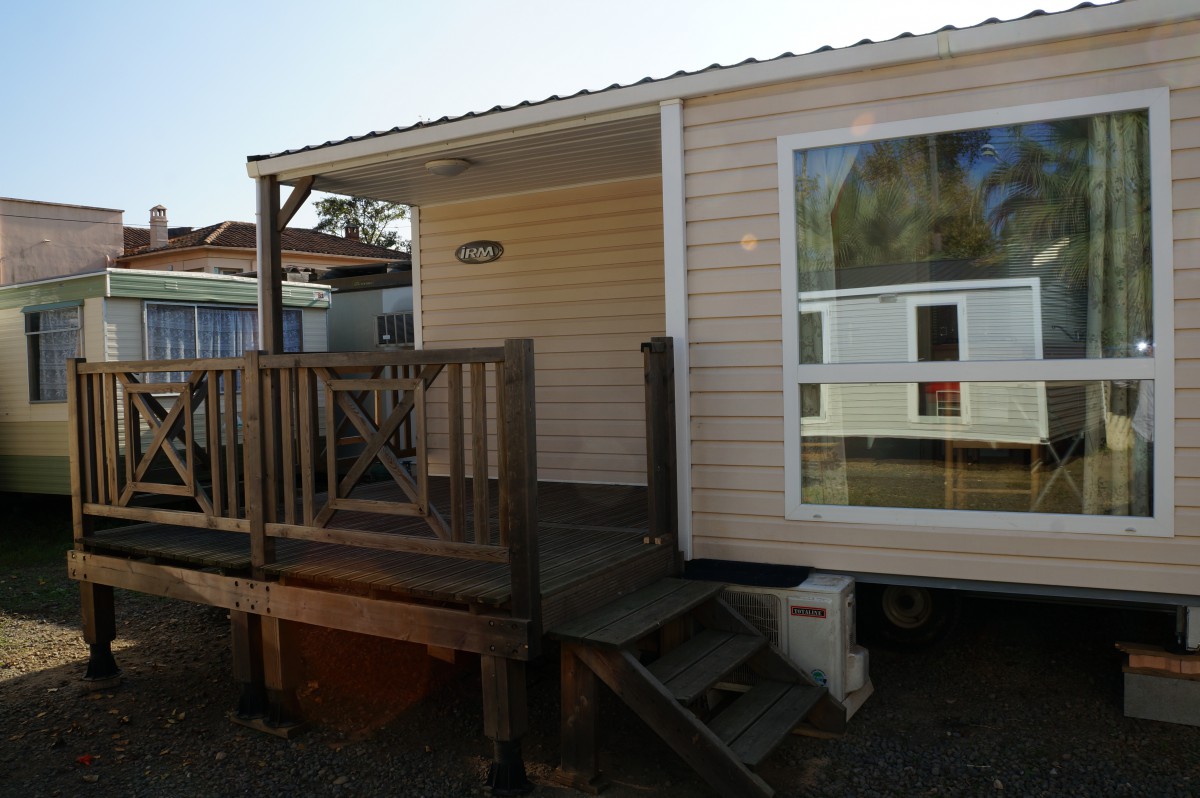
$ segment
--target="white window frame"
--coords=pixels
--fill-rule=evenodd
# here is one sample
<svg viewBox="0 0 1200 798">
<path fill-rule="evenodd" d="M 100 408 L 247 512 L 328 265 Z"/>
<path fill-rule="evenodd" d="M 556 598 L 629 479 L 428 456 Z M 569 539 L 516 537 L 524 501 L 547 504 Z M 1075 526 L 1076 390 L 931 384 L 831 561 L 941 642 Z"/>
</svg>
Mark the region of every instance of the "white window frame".
<svg viewBox="0 0 1200 798">
<path fill-rule="evenodd" d="M 27 395 L 30 404 L 62 404 L 68 401 L 66 397 L 59 399 L 45 399 L 35 396 L 35 389 L 41 390 L 39 377 L 42 353 L 41 336 L 54 332 L 74 331 L 76 336 L 75 357 L 84 357 L 83 343 L 83 302 L 66 302 L 23 309 L 22 322 L 25 332 L 27 372 Z M 29 317 L 55 310 L 65 310 L 72 309 L 76 310 L 74 327 L 55 330 L 47 330 L 29 331 Z M 34 356 L 35 340 L 37 344 L 37 357 Z M 68 394 L 71 387 L 67 384 Z"/>
<path fill-rule="evenodd" d="M 784 383 L 785 518 L 792 520 L 1030 532 L 1061 532 L 1168 537 L 1174 535 L 1174 350 L 1171 164 L 1169 89 L 1162 88 L 1007 107 L 788 135 L 776 138 L 780 218 Z M 794 193 L 794 152 L 806 149 L 1120 112 L 1146 109 L 1149 123 L 1154 352 L 1153 358 L 929 362 L 925 363 L 860 363 L 799 365 L 796 207 Z M 801 497 L 801 420 L 799 414 L 799 383 L 816 382 L 824 384 L 875 382 L 1029 382 L 1126 380 L 1131 379 L 1155 381 L 1155 409 L 1153 475 L 1154 511 L 1150 517 L 987 512 L 804 504 Z"/>
</svg>

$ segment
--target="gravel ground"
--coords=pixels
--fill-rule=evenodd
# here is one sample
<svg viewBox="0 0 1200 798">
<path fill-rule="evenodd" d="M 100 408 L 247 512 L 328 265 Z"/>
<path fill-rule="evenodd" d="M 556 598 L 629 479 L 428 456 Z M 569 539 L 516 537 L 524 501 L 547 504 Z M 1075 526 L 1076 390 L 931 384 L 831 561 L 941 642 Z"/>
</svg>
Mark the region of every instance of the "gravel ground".
<svg viewBox="0 0 1200 798">
<path fill-rule="evenodd" d="M 491 746 L 482 736 L 477 659 L 450 665 L 427 657 L 421 647 L 307 628 L 301 645 L 306 671 L 300 700 L 319 723 L 291 742 L 247 730 L 226 719 L 235 702 L 225 615 L 210 608 L 124 593 L 118 595 L 119 642 L 113 648 L 126 676 L 120 686 L 95 693 L 81 683 L 87 653 L 78 633 L 75 592 L 57 566 L 0 572 L 0 795 L 7 796 L 362 796 L 479 796 Z M 1120 660 L 1112 642 L 1149 635 L 1161 618 L 1103 610 L 976 600 L 968 603 L 957 633 L 940 645 L 914 653 L 871 648 L 875 693 L 837 741 L 792 736 L 759 771 L 784 796 L 1116 796 L 1200 796 L 1200 729 L 1122 717 Z M 607 694 L 602 705 L 602 764 L 613 783 L 609 796 L 708 796 L 712 793 L 620 703 Z M 557 757 L 557 671 L 553 653 L 530 670 L 531 731 L 524 743 L 527 765 L 539 796 L 577 796 L 549 782 Z"/>
</svg>

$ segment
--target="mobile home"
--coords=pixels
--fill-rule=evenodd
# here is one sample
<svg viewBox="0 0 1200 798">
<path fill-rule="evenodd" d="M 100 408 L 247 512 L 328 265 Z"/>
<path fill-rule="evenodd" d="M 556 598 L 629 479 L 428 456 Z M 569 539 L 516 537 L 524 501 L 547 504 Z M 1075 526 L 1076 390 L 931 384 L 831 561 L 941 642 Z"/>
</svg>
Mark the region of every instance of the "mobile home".
<svg viewBox="0 0 1200 798">
<path fill-rule="evenodd" d="M 414 206 L 414 297 L 417 345 L 426 349 L 488 343 L 517 334 L 536 341 L 540 475 L 579 482 L 636 482 L 645 450 L 633 427 L 642 386 L 635 343 L 662 333 L 674 337 L 679 543 L 686 558 L 797 564 L 842 572 L 1026 585 L 1050 593 L 1087 588 L 1194 602 L 1200 570 L 1193 441 L 1191 270 L 1196 257 L 1196 133 L 1200 21 L 1188 3 L 1137 0 L 688 74 L 251 158 L 253 178 L 406 202 Z M 804 439 L 858 436 L 853 420 L 805 421 L 803 396 L 867 384 L 897 397 L 865 400 L 882 412 L 911 407 L 922 385 L 954 385 L 978 397 L 996 391 L 1022 415 L 1015 387 L 1048 393 L 1078 385 L 1084 406 L 1054 421 L 1084 439 L 1071 455 L 1090 501 L 1071 512 L 955 512 L 935 496 L 921 507 L 813 502 L 804 496 Z M 953 359 L 923 352 L 945 346 L 914 310 L 901 331 L 877 313 L 871 320 L 848 312 L 853 292 L 883 308 L 953 306 L 969 320 L 971 339 Z M 502 259 L 479 265 L 455 258 L 458 246 L 477 239 L 502 243 Z M 824 320 L 834 355 L 814 354 L 819 307 L 842 304 Z M 1028 409 L 1031 429 L 1013 440 L 1042 439 L 1048 411 Z M 462 173 L 447 178 L 433 168 L 446 159 L 461 161 Z M 989 289 L 1024 297 L 983 308 Z M 909 296 L 923 268 L 924 294 Z M 1032 187 L 1029 174 L 1058 178 Z"/>
<path fill-rule="evenodd" d="M 848 47 L 700 70 L 249 158 L 248 171 L 257 184 L 264 286 L 275 285 L 281 266 L 276 231 L 313 189 L 411 205 L 415 350 L 349 365 L 405 368 L 407 377 L 380 377 L 375 390 L 412 393 L 398 407 L 417 419 L 416 475 L 387 466 L 410 501 L 387 511 L 428 520 L 420 551 L 443 557 L 495 557 L 499 594 L 453 582 L 412 584 L 403 565 L 366 580 L 399 596 L 369 631 L 483 653 L 485 723 L 502 771 L 519 755 L 525 659 L 536 654 L 544 630 L 564 640 L 564 777 L 579 786 L 594 777 L 594 676 L 618 685 L 673 744 L 728 794 L 770 794 L 742 771 L 716 765 L 748 756 L 722 744 L 730 714 L 715 737 L 656 701 L 666 693 L 632 662 L 637 639 L 688 612 L 728 632 L 705 598 L 685 601 L 656 550 L 568 565 L 560 558 L 564 530 L 591 545 L 619 527 L 645 529 L 644 545 L 671 548 L 689 563 L 789 565 L 897 584 L 1143 601 L 1182 608 L 1181 642 L 1200 649 L 1200 270 L 1200 10 L 1177 0 L 1135 0 Z M 340 508 L 385 512 L 346 480 L 277 506 L 286 519 L 172 516 L 177 522 L 249 532 L 244 573 L 283 578 L 302 567 L 294 538 L 417 551 L 417 543 L 322 527 Z M 271 618 L 244 580 L 154 571 L 139 564 L 138 585 L 185 578 L 211 601 L 234 607 L 241 641 L 278 665 L 284 623 L 302 598 L 273 592 Z M 82 513 L 76 561 L 92 564 L 82 583 L 91 639 L 107 644 L 107 586 L 128 584 L 121 546 L 87 530 Z M 246 373 L 307 368 L 330 395 L 371 386 L 331 374 L 334 362 L 272 356 Z M 600 507 L 596 495 L 647 485 L 648 518 L 616 520 L 629 498 Z M 371 419 L 363 402 L 359 429 L 390 464 L 386 440 L 405 414 Z M 346 597 L 305 597 L 318 622 L 344 624 Z M 488 477 L 501 485 L 500 538 L 486 526 Z M 449 480 L 447 516 L 425 490 L 439 474 Z M 82 481 L 89 513 L 106 514 L 102 486 Z M 616 597 L 630 624 L 606 624 L 605 604 Z M 465 611 L 495 598 L 499 621 Z M 440 613 L 458 607 L 460 632 L 450 636 Z M 305 447 L 278 467 L 304 472 Z M 578 496 L 573 516 L 548 499 Z M 279 697 L 284 667 L 266 679 Z M 354 617 L 376 611 L 363 596 Z M 279 302 L 265 291 L 264 316 Z"/>
</svg>

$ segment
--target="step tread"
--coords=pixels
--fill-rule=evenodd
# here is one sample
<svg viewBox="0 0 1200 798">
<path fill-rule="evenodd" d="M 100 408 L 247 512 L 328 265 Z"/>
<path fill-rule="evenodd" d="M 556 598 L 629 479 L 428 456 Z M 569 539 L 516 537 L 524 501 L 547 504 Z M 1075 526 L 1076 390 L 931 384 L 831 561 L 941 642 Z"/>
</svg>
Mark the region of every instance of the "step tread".
<svg viewBox="0 0 1200 798">
<path fill-rule="evenodd" d="M 744 764 L 753 767 L 766 758 L 794 727 L 800 723 L 825 692 L 825 687 L 765 680 L 746 693 L 715 718 L 710 727 Z"/>
<path fill-rule="evenodd" d="M 765 637 L 714 630 L 704 630 L 670 652 L 649 667 L 650 672 L 667 687 L 679 702 L 689 704 L 737 667 L 763 648 L 766 644 Z"/>
<path fill-rule="evenodd" d="M 565 641 L 582 642 L 611 647 L 624 647 L 659 629 L 665 624 L 719 594 L 724 586 L 718 583 L 674 579 L 668 578 L 619 599 L 599 609 L 550 630 L 550 637 Z"/>
</svg>

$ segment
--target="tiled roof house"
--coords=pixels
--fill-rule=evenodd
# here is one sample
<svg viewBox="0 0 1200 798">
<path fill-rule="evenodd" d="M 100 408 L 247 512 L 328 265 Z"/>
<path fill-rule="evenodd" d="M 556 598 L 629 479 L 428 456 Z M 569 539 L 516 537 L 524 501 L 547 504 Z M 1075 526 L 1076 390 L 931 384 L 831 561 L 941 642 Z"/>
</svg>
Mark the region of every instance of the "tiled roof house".
<svg viewBox="0 0 1200 798">
<path fill-rule="evenodd" d="M 256 270 L 256 227 L 250 222 L 226 221 L 199 228 L 167 227 L 164 207 L 160 205 L 151 210 L 150 228 L 125 226 L 124 231 L 124 253 L 116 262 L 126 268 L 229 274 L 252 272 Z M 409 264 L 409 253 L 369 244 L 357 239 L 357 232 L 351 228 L 344 237 L 300 228 L 286 228 L 281 235 L 285 270 L 290 274 L 318 276 L 333 268 L 378 264 Z"/>
</svg>

